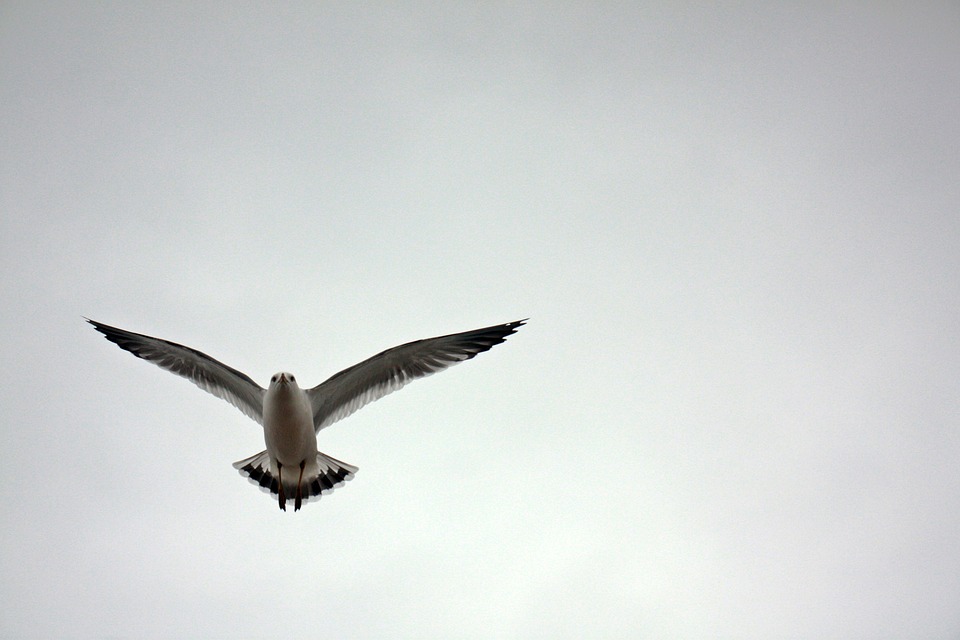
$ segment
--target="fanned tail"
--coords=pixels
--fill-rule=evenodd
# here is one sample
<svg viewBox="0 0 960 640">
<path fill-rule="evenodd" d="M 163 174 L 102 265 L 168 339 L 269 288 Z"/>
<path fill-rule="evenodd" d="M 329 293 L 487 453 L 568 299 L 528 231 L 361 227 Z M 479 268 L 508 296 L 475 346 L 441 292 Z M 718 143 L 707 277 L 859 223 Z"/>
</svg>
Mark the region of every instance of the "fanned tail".
<svg viewBox="0 0 960 640">
<path fill-rule="evenodd" d="M 303 502 L 317 500 L 324 494 L 332 491 L 347 481 L 352 479 L 358 470 L 358 467 L 345 463 L 318 451 L 316 460 L 318 473 L 310 477 L 304 477 L 301 488 Z M 243 476 L 266 493 L 279 496 L 279 483 L 272 469 L 268 452 L 265 450 L 246 459 L 233 463 L 233 467 Z M 296 492 L 296 475 L 292 474 L 293 478 L 289 478 L 284 466 L 284 489 L 287 496 L 292 497 Z"/>
</svg>

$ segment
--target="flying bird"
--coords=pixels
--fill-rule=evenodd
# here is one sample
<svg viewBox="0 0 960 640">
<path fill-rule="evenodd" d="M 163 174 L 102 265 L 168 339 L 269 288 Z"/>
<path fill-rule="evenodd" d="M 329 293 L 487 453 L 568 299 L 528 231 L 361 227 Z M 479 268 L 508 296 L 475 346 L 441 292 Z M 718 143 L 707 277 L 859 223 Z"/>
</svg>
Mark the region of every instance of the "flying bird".
<svg viewBox="0 0 960 640">
<path fill-rule="evenodd" d="M 427 376 L 469 359 L 499 344 L 525 324 L 527 319 L 469 331 L 410 342 L 384 351 L 336 374 L 317 386 L 305 389 L 300 387 L 294 375 L 288 372 L 278 372 L 272 376 L 268 387 L 264 389 L 248 376 L 195 349 L 169 341 L 128 331 L 86 319 L 111 342 L 139 357 L 189 380 L 205 391 L 232 404 L 263 427 L 266 450 L 233 464 L 240 473 L 266 492 L 276 495 L 280 509 L 286 511 L 286 500 L 293 498 L 295 512 L 304 502 L 316 499 L 353 478 L 358 468 L 318 451 L 316 437 L 320 430 L 348 416 L 363 406 L 399 389 L 413 380 Z"/>
</svg>

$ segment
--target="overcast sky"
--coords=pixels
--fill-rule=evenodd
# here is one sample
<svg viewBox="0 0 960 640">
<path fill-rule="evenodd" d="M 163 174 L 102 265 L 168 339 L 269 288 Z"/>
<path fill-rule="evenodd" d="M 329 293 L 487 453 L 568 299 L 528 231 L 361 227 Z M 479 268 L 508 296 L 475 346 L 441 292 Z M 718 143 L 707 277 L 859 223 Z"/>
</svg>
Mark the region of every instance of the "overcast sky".
<svg viewBox="0 0 960 640">
<path fill-rule="evenodd" d="M 957 638 L 960 628 L 960 8 L 957 3 L 740 3 L 723 8 L 681 3 L 48 3 L 11 1 L 0 4 L 0 228 L 2 360 L 0 637 L 376 638 Z M 531 321 L 502 346 L 375 403 L 320 434 L 320 450 L 361 468 L 355 480 L 299 512 L 285 512 L 236 473 L 230 464 L 263 449 L 262 430 L 230 405 L 106 342 L 81 316 L 193 346 L 265 383 L 284 369 L 311 386 L 353 363 L 401 342 L 525 318 Z"/>
</svg>

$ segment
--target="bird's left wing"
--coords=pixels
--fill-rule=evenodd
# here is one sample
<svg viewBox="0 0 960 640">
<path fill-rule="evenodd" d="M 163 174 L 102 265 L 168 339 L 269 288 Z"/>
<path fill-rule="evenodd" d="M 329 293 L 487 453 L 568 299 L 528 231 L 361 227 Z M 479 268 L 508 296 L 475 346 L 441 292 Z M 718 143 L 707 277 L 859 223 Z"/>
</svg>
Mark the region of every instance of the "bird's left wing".
<svg viewBox="0 0 960 640">
<path fill-rule="evenodd" d="M 166 370 L 188 379 L 202 389 L 240 409 L 245 415 L 262 424 L 263 400 L 265 390 L 246 375 L 220 362 L 201 352 L 179 344 L 113 327 L 90 319 L 85 319 L 109 340 L 125 350 Z"/>
<path fill-rule="evenodd" d="M 307 391 L 312 404 L 315 430 L 319 430 L 351 414 L 363 406 L 396 390 L 414 380 L 442 370 L 479 354 L 502 342 L 524 324 L 525 319 L 496 326 L 416 341 L 389 349 L 336 374 L 321 384 Z"/>
</svg>

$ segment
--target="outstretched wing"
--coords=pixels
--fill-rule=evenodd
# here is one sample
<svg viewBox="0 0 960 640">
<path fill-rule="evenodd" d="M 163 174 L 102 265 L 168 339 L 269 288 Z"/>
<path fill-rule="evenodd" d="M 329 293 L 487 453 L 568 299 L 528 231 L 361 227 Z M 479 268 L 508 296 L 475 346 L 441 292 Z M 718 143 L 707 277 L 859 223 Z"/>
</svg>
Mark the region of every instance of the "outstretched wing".
<svg viewBox="0 0 960 640">
<path fill-rule="evenodd" d="M 232 404 L 249 417 L 262 424 L 263 398 L 266 391 L 246 375 L 194 349 L 175 343 L 109 326 L 93 320 L 85 319 L 111 342 L 139 357 L 189 380 L 205 391 Z"/>
<path fill-rule="evenodd" d="M 318 431 L 351 414 L 363 406 L 399 389 L 415 379 L 427 376 L 475 356 L 505 341 L 506 337 L 514 332 L 527 321 L 522 320 L 475 330 L 416 341 L 389 349 L 336 374 L 321 384 L 307 391 L 312 404 L 315 429 Z"/>
</svg>

